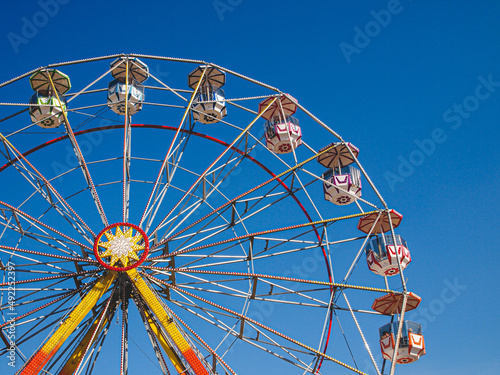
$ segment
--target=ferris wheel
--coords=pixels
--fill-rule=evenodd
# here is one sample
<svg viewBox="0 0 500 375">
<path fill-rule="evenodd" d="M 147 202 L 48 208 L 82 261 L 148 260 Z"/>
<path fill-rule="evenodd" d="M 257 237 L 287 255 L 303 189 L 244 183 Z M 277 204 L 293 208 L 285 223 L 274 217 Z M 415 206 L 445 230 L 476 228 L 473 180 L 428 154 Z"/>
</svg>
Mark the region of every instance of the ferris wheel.
<svg viewBox="0 0 500 375">
<path fill-rule="evenodd" d="M 212 63 L 204 61 L 134 54 L 122 54 L 47 65 L 0 84 L 0 152 L 4 161 L 0 163 L 0 359 L 8 374 L 101 374 L 105 373 L 212 374 L 286 373 L 291 374 L 394 374 L 398 364 L 414 362 L 426 353 L 420 324 L 405 320 L 405 312 L 417 307 L 421 298 L 408 290 L 403 273 L 412 260 L 407 244 L 398 232 L 403 216 L 385 202 L 362 164 L 363 152 L 300 104 L 300 95 L 293 96 L 274 87 Z"/>
</svg>

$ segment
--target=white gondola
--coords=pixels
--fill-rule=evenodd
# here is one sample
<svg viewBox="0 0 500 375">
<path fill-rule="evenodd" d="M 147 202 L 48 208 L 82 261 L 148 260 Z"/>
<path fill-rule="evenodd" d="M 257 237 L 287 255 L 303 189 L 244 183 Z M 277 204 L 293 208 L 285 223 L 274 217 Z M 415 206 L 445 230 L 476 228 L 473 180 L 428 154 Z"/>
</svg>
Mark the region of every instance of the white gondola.
<svg viewBox="0 0 500 375">
<path fill-rule="evenodd" d="M 201 90 L 202 92 L 196 95 L 193 101 L 192 112 L 194 120 L 198 121 L 204 124 L 216 123 L 223 119 L 227 114 L 224 91 L 220 88 L 216 89 L 210 86 L 204 86 Z"/>
<path fill-rule="evenodd" d="M 266 145 L 268 149 L 278 154 L 283 154 L 292 152 L 295 149 L 302 144 L 302 133 L 297 119 L 289 115 L 286 119 L 282 120 L 280 116 L 276 116 L 266 122 L 264 126 L 265 132 Z"/>
<path fill-rule="evenodd" d="M 221 88 L 225 83 L 225 73 L 213 67 L 201 65 L 188 75 L 188 86 L 194 90 L 198 86 L 198 91 L 193 99 L 192 108 L 192 115 L 194 120 L 206 124 L 216 123 L 223 119 L 227 114 L 225 99 L 225 93 Z M 203 81 L 198 85 L 200 79 Z"/>
<path fill-rule="evenodd" d="M 109 108 L 119 115 L 133 115 L 141 110 L 145 98 L 143 82 L 149 77 L 149 67 L 137 58 L 126 58 L 122 57 L 115 60 L 110 64 L 111 74 L 115 79 L 109 83 L 107 98 Z M 126 109 L 126 102 L 127 104 L 127 112 Z"/>
<path fill-rule="evenodd" d="M 402 269 L 404 270 L 411 261 L 411 257 L 410 252 L 407 247 L 406 241 L 399 235 L 395 235 L 396 243 L 396 247 L 394 244 L 393 238 L 391 234 L 383 234 L 371 238 L 365 247 L 366 258 L 369 269 L 377 275 L 386 276 L 392 276 L 398 274 L 399 270 L 397 262 L 398 257 Z"/>
<path fill-rule="evenodd" d="M 328 169 L 322 176 L 325 181 L 323 183 L 324 196 L 325 200 L 329 201 L 337 205 L 347 205 L 352 203 L 361 197 L 361 175 L 359 170 L 349 165 L 356 161 L 359 151 L 355 146 L 350 143 L 341 142 L 330 144 L 319 150 L 317 161 L 322 165 Z"/>
<path fill-rule="evenodd" d="M 402 333 L 396 356 L 396 363 L 403 364 L 414 362 L 418 360 L 421 356 L 425 355 L 425 345 L 422 333 L 421 325 L 415 322 L 405 321 L 402 328 Z M 395 350 L 396 334 L 397 336 L 399 322 L 393 322 L 385 325 L 379 329 L 381 353 L 384 359 L 391 361 Z"/>
<path fill-rule="evenodd" d="M 259 112 L 262 118 L 267 120 L 264 126 L 266 143 L 266 147 L 271 151 L 277 154 L 283 154 L 290 153 L 302 144 L 302 132 L 298 120 L 291 116 L 297 111 L 297 103 L 296 99 L 287 94 L 282 94 L 278 96 L 270 96 L 259 103 Z"/>
<path fill-rule="evenodd" d="M 108 85 L 108 107 L 116 113 L 120 115 L 126 115 L 126 102 L 128 109 L 128 115 L 132 115 L 138 112 L 142 109 L 144 98 L 144 86 L 139 83 L 133 78 L 130 83 L 127 84 L 119 79 L 115 79 Z"/>
<path fill-rule="evenodd" d="M 329 201 L 337 205 L 347 205 L 352 203 L 362 196 L 361 187 L 361 178 L 360 171 L 356 168 L 352 166 L 345 166 L 341 167 L 335 167 L 326 171 L 321 177 L 327 182 L 323 183 L 324 196 L 325 200 Z"/>
<path fill-rule="evenodd" d="M 30 106 L 29 112 L 31 117 L 31 121 L 43 128 L 56 128 L 63 124 L 64 124 L 64 115 L 67 115 L 66 98 L 59 94 L 59 99 L 49 91 L 43 92 L 36 92 L 30 99 L 29 103 L 34 105 Z"/>
</svg>

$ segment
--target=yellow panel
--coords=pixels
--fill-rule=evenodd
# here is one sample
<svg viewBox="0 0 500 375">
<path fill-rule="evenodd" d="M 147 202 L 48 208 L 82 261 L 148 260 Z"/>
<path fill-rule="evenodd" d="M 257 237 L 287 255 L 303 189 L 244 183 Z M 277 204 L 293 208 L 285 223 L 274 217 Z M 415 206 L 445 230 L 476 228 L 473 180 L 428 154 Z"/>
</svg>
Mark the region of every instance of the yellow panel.
<svg viewBox="0 0 500 375">
<path fill-rule="evenodd" d="M 179 374 L 186 370 L 180 359 L 170 346 L 161 333 L 160 328 L 155 323 L 152 318 L 148 311 L 144 311 L 147 321 L 153 333 L 154 333 L 160 344 L 163 348 Z"/>
<path fill-rule="evenodd" d="M 98 281 L 82 300 L 73 310 L 68 317 L 41 348 L 28 360 L 18 375 L 34 375 L 38 374 L 46 363 L 55 355 L 57 351 L 78 325 L 95 305 L 102 296 L 109 288 L 116 277 L 116 273 L 110 271 Z"/>
<path fill-rule="evenodd" d="M 108 322 L 107 312 L 103 320 L 95 335 L 94 336 L 94 332 L 101 318 L 99 315 L 92 325 L 88 330 L 84 337 L 76 348 L 63 368 L 59 373 L 59 375 L 72 375 L 76 369 L 81 360 L 81 358 L 85 353 L 86 348 L 93 343 Z M 94 337 L 91 344 L 90 342 L 93 335 Z"/>
<path fill-rule="evenodd" d="M 182 334 L 174 323 L 150 288 L 136 270 L 134 267 L 133 269 L 126 271 L 132 281 L 146 303 L 155 315 L 159 323 L 165 329 L 167 334 L 176 345 L 186 360 L 190 365 L 195 374 L 200 375 L 209 375 L 207 371 L 202 364 L 201 360 L 195 355 L 193 350 Z"/>
</svg>

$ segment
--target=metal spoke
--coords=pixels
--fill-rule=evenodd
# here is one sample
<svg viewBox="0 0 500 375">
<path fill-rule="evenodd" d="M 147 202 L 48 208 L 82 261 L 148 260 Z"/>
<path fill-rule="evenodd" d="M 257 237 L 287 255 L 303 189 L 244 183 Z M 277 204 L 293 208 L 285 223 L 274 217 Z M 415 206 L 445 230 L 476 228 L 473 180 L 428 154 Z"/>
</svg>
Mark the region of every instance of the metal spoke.
<svg viewBox="0 0 500 375">
<path fill-rule="evenodd" d="M 130 179 L 130 168 L 131 146 L 131 126 L 130 128 L 131 117 L 129 114 L 128 104 L 129 82 L 129 60 L 125 59 L 125 96 L 125 121 L 124 125 L 123 162 L 123 209 L 122 222 L 128 222 L 129 210 Z M 121 375 L 123 375 L 123 370 L 126 374 L 126 369 L 124 370 L 122 362 Z M 122 60 L 121 64 L 123 64 Z"/>
<path fill-rule="evenodd" d="M 203 79 L 206 70 L 204 70 L 197 84 L 195 89 L 192 94 L 189 102 L 183 115 L 176 132 L 174 136 L 168 149 L 159 172 L 155 182 L 155 184 L 146 204 L 146 206 L 142 215 L 139 225 L 141 227 L 145 218 L 146 213 L 148 209 L 155 191 L 165 168 L 166 168 L 168 159 L 171 157 L 171 153 L 173 149 L 176 140 L 185 122 L 188 112 L 191 107 L 196 94 L 197 93 Z"/>
<path fill-rule="evenodd" d="M 324 149 L 322 152 L 318 153 L 312 157 L 307 159 L 293 167 L 279 174 L 274 176 L 268 180 L 258 185 L 244 193 L 230 200 L 208 214 L 184 228 L 184 229 L 164 239 L 157 244 L 156 247 L 163 245 L 165 242 L 170 241 L 174 238 L 183 233 L 204 220 L 219 211 L 234 203 L 239 199 L 251 193 L 272 182 L 275 181 L 301 167 L 312 160 L 313 160 L 318 156 L 324 153 L 333 147 L 332 145 L 331 147 Z"/>
<path fill-rule="evenodd" d="M 127 375 L 130 342 L 152 362 L 153 369 L 164 374 L 227 374 L 265 372 L 267 367 L 292 374 L 323 374 L 337 370 L 361 374 L 366 364 L 378 375 L 394 374 L 398 356 L 395 349 L 389 372 L 384 348 L 382 361 L 378 361 L 377 321 L 390 320 L 379 311 L 383 302 L 394 300 L 403 303 L 401 316 L 392 318 L 395 348 L 405 340 L 404 312 L 415 307 L 403 273 L 409 259 L 390 258 L 398 277 L 376 276 L 369 255 L 376 235 L 396 243 L 398 220 L 392 221 L 390 210 L 367 172 L 371 159 L 358 159 L 359 150 L 287 93 L 269 85 L 207 61 L 138 54 L 116 54 L 43 66 L 0 84 L 0 88 L 9 94 L 0 99 L 2 129 L 0 179 L 5 180 L 0 198 L 0 355 L 8 355 L 10 348 L 9 328 L 16 327 L 15 352 L 23 375 L 36 366 L 34 373 L 92 375 L 109 360 Z M 138 225 L 146 240 L 137 242 L 139 261 L 129 254 L 117 260 L 118 251 L 128 251 L 126 239 L 121 250 L 105 230 L 113 220 Z M 354 197 L 349 201 L 334 200 L 329 194 L 334 181 L 327 177 L 334 164 L 340 168 L 355 166 L 353 179 L 361 178 L 364 190 L 353 193 L 350 185 L 333 186 L 340 194 Z M 121 83 L 120 97 L 112 96 L 106 77 L 112 76 Z M 147 92 L 147 101 L 128 92 L 138 81 Z M 23 101 L 23 87 L 32 87 L 37 96 Z M 145 334 L 136 342 L 137 322 Z M 116 99 L 125 108 L 123 113 L 116 109 Z M 286 125 L 293 114 L 295 127 Z M 191 70 L 186 88 L 181 84 Z M 35 357 L 42 361 L 39 367 L 32 362 Z M 101 246 L 108 236 L 108 248 Z M 106 292 L 100 289 L 106 279 Z"/>
<path fill-rule="evenodd" d="M 0 136 L 6 148 L 7 148 L 17 155 L 14 159 L 7 155 L 10 164 L 13 164 L 16 168 L 27 181 L 34 186 L 36 191 L 41 194 L 46 201 L 62 216 L 81 234 L 86 238 L 88 238 L 81 225 L 82 225 L 94 236 L 96 235 L 85 222 L 80 217 L 46 178 L 27 160 L 25 156 L 18 151 L 0 132 Z M 57 198 L 59 204 L 56 204 L 51 197 L 50 193 L 54 194 Z M 21 161 L 21 160 L 28 165 L 35 173 L 31 173 Z M 47 191 L 43 190 L 46 186 Z"/>
<path fill-rule="evenodd" d="M 245 239 L 262 235 L 295 229 L 332 222 L 354 218 L 366 215 L 368 213 L 363 213 L 361 214 L 357 214 L 334 218 L 322 220 L 319 221 L 300 224 L 298 224 L 286 227 L 263 231 L 253 233 L 232 238 L 214 243 L 195 247 L 188 249 L 178 251 L 174 253 L 169 254 L 169 256 L 178 255 L 203 249 L 217 245 L 225 244 L 230 242 L 239 241 Z M 163 256 L 151 257 L 150 260 L 154 260 L 162 258 Z M 371 213 L 376 213 L 376 211 L 372 211 Z"/>
<path fill-rule="evenodd" d="M 232 142 L 210 165 L 197 179 L 191 186 L 188 191 L 174 206 L 169 212 L 160 222 L 155 229 L 151 232 L 154 233 L 161 229 L 163 224 L 181 203 L 186 197 L 200 182 L 210 171 L 216 164 L 237 142 L 254 124 L 261 116 L 263 114 L 261 113 L 256 116 L 256 117 Z M 265 111 L 274 101 L 273 101 L 263 110 Z"/>
<path fill-rule="evenodd" d="M 208 304 L 221 310 L 252 323 L 257 326 L 273 334 L 315 354 L 321 356 L 346 368 L 357 373 L 367 375 L 362 372 L 348 365 L 337 360 L 330 356 L 304 344 L 273 329 L 255 320 L 229 309 L 205 299 L 187 291 L 172 285 L 161 281 L 157 279 L 156 280 L 168 287 L 174 290 L 191 297 Z M 154 277 L 150 276 L 150 278 L 155 279 Z"/>
<path fill-rule="evenodd" d="M 64 125 L 68 136 L 75 153 L 75 155 L 79 163 L 83 173 L 86 181 L 90 189 L 95 203 L 104 226 L 108 226 L 109 225 L 94 184 L 83 155 L 80 148 L 72 129 L 67 117 L 65 111 L 61 111 L 64 118 Z M 61 102 L 57 91 L 50 75 L 51 74 L 47 74 L 47 78 L 48 77 L 56 98 L 60 102 Z"/>
<path fill-rule="evenodd" d="M 9 209 L 14 213 L 15 213 L 19 216 L 24 219 L 32 225 L 34 223 L 38 224 L 51 231 L 68 240 L 74 244 L 89 250 L 93 250 L 88 246 L 83 244 L 77 241 L 57 230 L 43 223 L 37 219 L 31 216 L 17 208 L 4 202 L 0 201 L 0 205 L 5 207 Z M 22 232 L 21 228 L 20 230 L 21 234 Z"/>
</svg>

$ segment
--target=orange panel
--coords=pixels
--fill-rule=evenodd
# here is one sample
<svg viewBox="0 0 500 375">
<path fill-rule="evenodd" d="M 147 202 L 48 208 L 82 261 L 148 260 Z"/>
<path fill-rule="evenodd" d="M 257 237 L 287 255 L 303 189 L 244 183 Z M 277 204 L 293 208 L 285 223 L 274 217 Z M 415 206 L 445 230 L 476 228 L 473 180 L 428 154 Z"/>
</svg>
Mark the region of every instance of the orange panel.
<svg viewBox="0 0 500 375">
<path fill-rule="evenodd" d="M 109 288 L 116 277 L 116 273 L 110 272 L 101 278 L 87 294 L 83 299 L 73 310 L 68 317 L 40 349 L 25 364 L 17 375 L 35 375 L 39 373 L 47 362 L 54 356 L 65 341 L 71 334 L 101 297 Z"/>
</svg>

